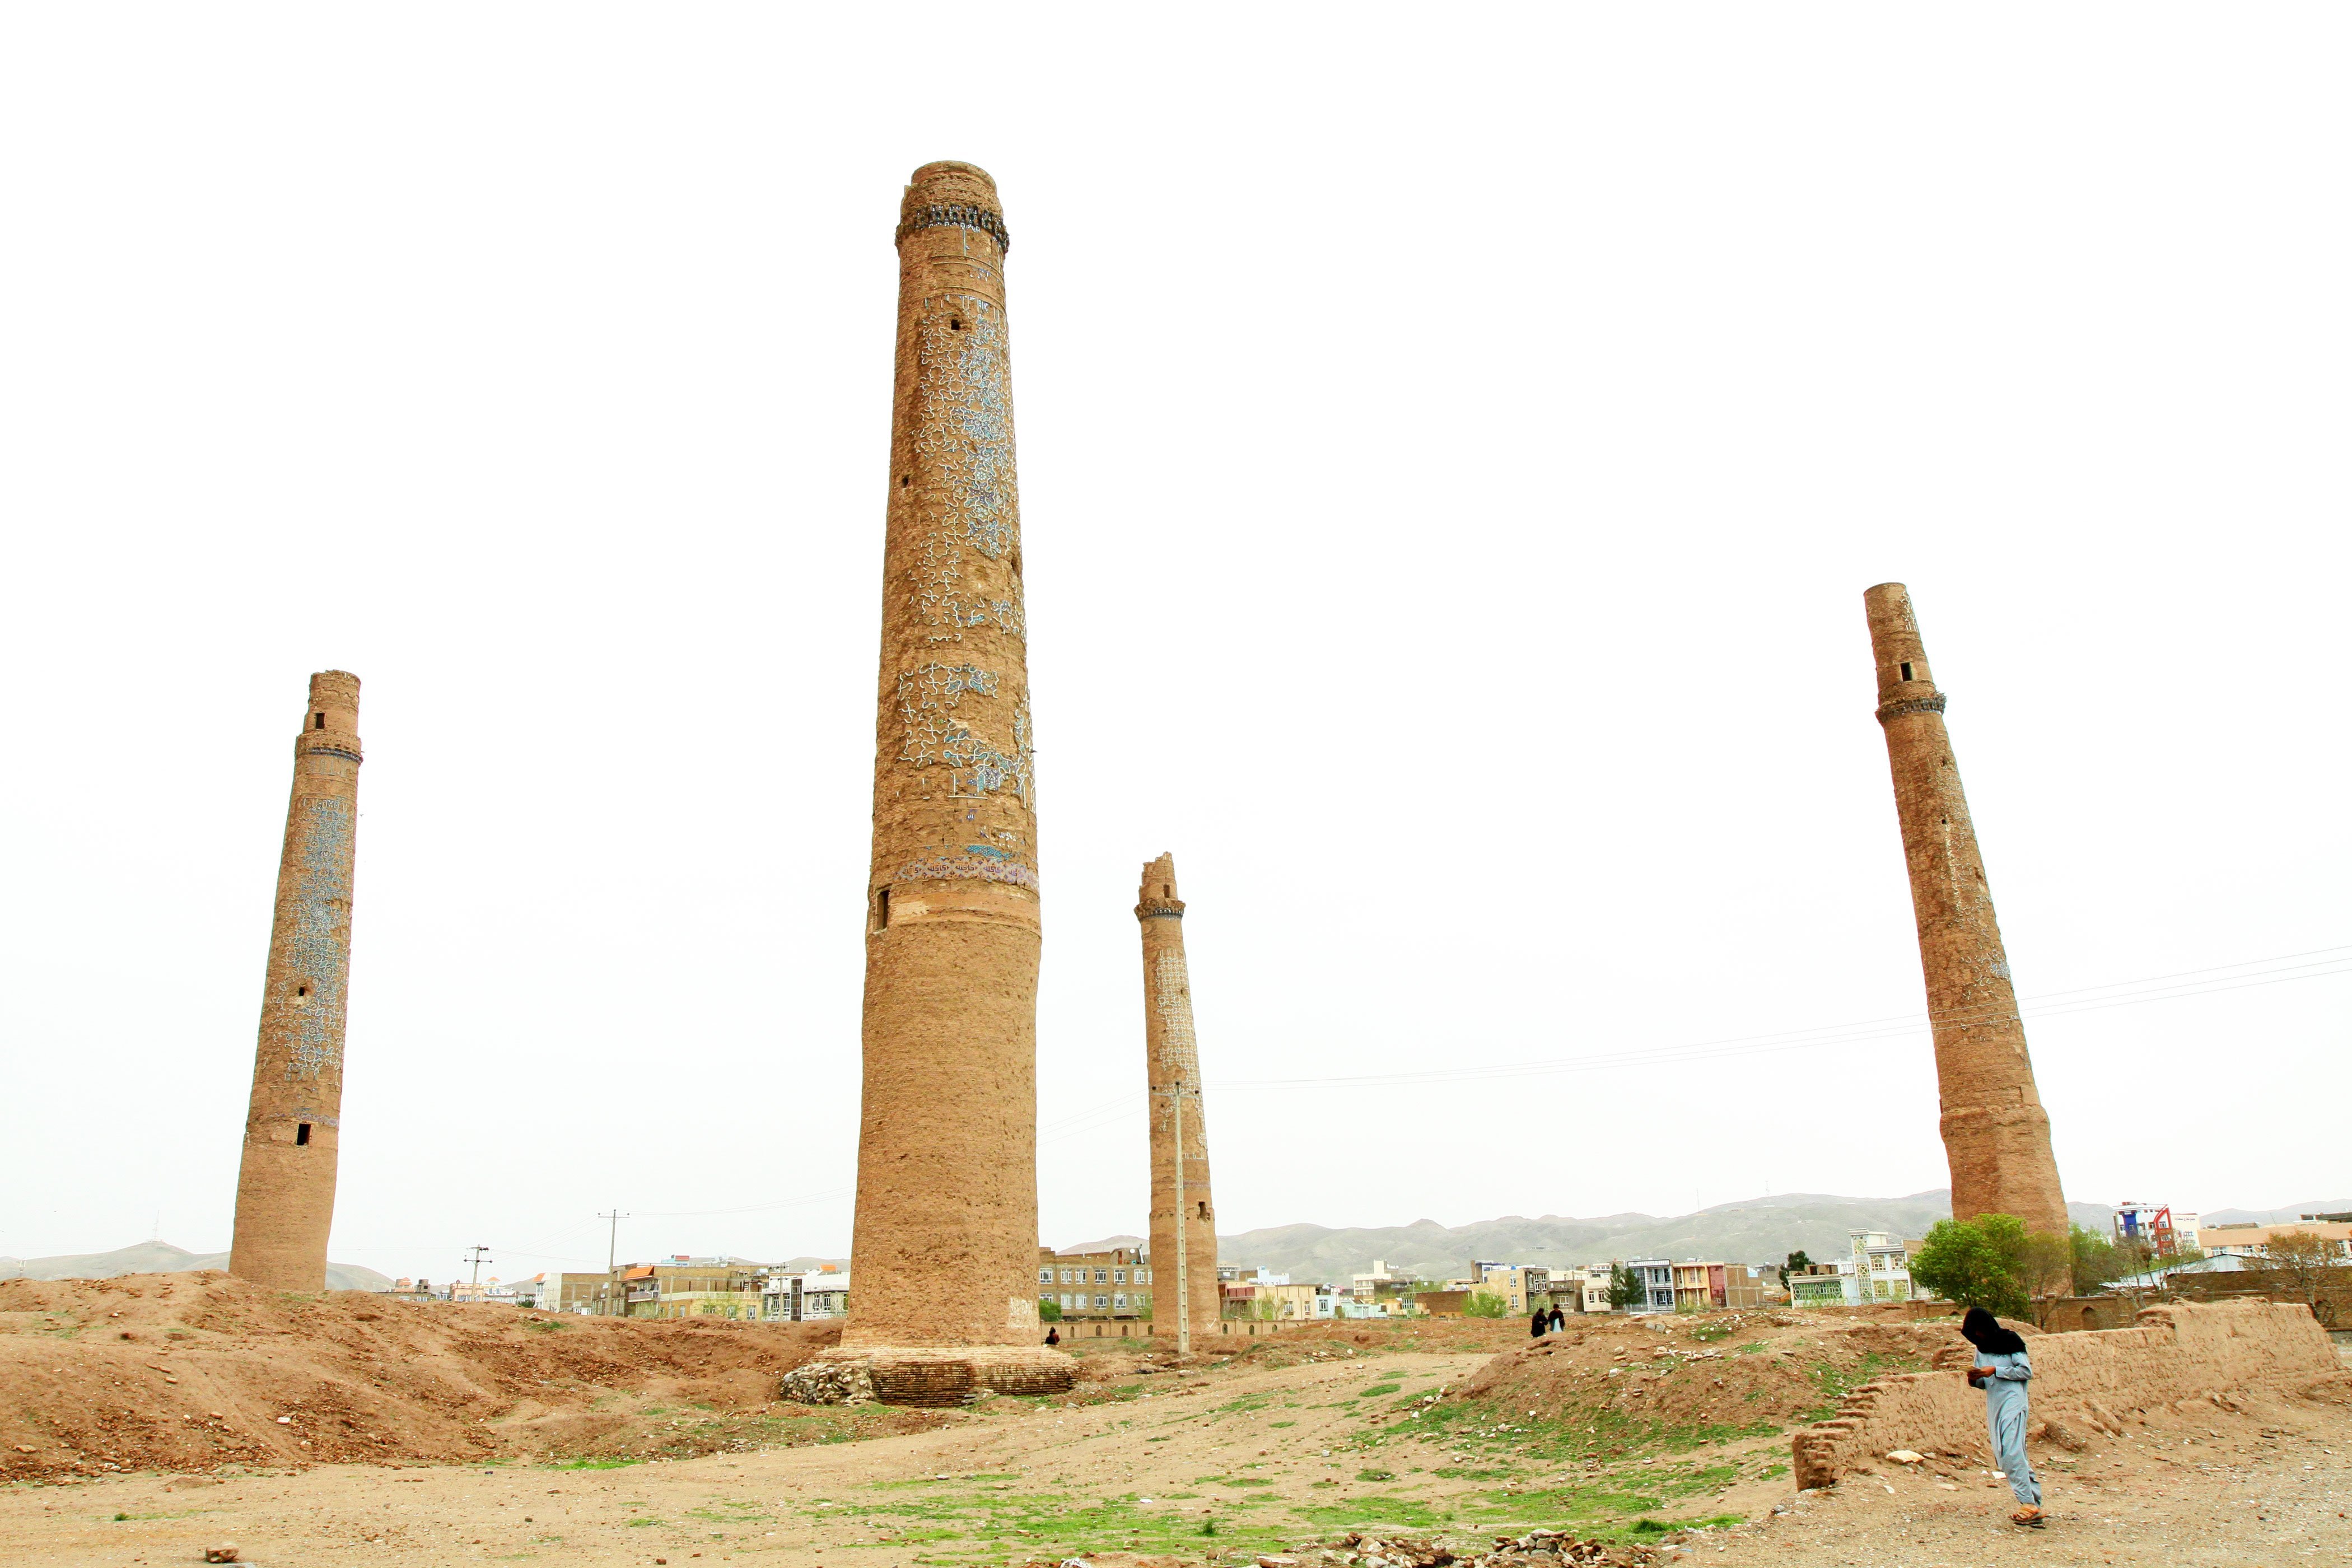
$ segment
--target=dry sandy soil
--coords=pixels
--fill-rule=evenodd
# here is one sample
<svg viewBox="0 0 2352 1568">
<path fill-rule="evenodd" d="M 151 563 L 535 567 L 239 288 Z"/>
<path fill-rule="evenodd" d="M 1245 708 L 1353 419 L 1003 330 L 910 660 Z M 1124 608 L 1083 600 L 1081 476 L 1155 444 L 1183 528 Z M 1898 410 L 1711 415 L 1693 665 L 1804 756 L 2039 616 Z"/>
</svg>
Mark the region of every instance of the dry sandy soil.
<svg viewBox="0 0 2352 1568">
<path fill-rule="evenodd" d="M 1858 1381 L 1923 1360 L 1949 1331 L 1866 1315 L 1780 1318 L 1753 1314 L 1578 1327 L 1536 1352 L 1510 1323 L 1318 1329 L 1181 1368 L 1108 1341 L 1082 1346 L 1085 1380 L 1067 1399 L 998 1400 L 951 1412 L 802 1412 L 770 1402 L 772 1365 L 803 1360 L 818 1338 L 805 1329 L 583 1322 L 543 1331 L 507 1308 L 415 1308 L 401 1330 L 413 1352 L 394 1366 L 336 1337 L 332 1354 L 220 1339 L 205 1378 L 251 1401 L 247 1419 L 320 1429 L 323 1380 L 403 1389 L 429 1373 L 441 1402 L 415 1430 L 467 1445 L 466 1459 L 315 1463 L 300 1449 L 89 1475 L 52 1465 L 0 1490 L 0 1563 L 189 1563 L 226 1539 L 267 1568 L 325 1562 L 432 1564 L 501 1562 L 880 1568 L 971 1563 L 1244 1563 L 1281 1552 L 1313 1568 L 1349 1532 L 1442 1542 L 1465 1555 L 1539 1525 L 1611 1542 L 1617 1560 L 1777 1563 L 2275 1563 L 2352 1559 L 2352 1419 L 2338 1390 L 2150 1417 L 2079 1454 L 2041 1454 L 2053 1523 L 2032 1534 L 2008 1526 L 2009 1492 L 1979 1471 L 1888 1467 L 1825 1492 L 1790 1492 L 1786 1429 Z M 196 1384 L 195 1356 L 117 1338 L 119 1301 L 80 1283 L 94 1310 L 77 1338 L 20 1325 L 25 1308 L 1 1300 L 0 1428 L 121 1433 L 122 1416 Z M 582 1414 L 533 1394 L 546 1364 L 513 1358 L 562 1341 L 570 1377 L 605 1391 L 560 1390 L 611 1419 L 587 1444 L 549 1441 L 550 1426 Z M 282 1376 L 305 1405 L 276 1411 L 250 1377 Z M 383 1312 L 370 1298 L 332 1298 L 272 1310 Z M 131 1369 L 170 1368 L 177 1385 L 132 1385 Z M 407 1429 L 372 1406 L 364 1428 Z M 197 1286 L 183 1275 L 171 1296 L 182 1308 Z"/>
</svg>

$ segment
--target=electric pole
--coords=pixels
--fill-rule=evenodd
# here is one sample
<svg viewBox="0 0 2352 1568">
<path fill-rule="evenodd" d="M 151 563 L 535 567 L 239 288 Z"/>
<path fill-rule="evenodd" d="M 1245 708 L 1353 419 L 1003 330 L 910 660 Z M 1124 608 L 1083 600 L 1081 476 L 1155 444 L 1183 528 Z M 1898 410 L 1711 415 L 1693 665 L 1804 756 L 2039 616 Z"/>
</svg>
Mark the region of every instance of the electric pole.
<svg viewBox="0 0 2352 1568">
<path fill-rule="evenodd" d="M 616 1263 L 617 1220 L 631 1215 L 617 1210 L 617 1206 L 611 1214 L 600 1214 L 596 1217 L 606 1219 L 611 1222 L 608 1237 L 608 1267 L 604 1302 L 604 1315 L 614 1315 L 611 1310 L 611 1297 L 613 1286 L 613 1275 Z"/>
<path fill-rule="evenodd" d="M 472 1294 L 475 1300 L 479 1301 L 479 1268 L 483 1261 L 488 1260 L 488 1248 L 483 1245 L 477 1245 L 469 1249 L 472 1264 Z"/>
</svg>

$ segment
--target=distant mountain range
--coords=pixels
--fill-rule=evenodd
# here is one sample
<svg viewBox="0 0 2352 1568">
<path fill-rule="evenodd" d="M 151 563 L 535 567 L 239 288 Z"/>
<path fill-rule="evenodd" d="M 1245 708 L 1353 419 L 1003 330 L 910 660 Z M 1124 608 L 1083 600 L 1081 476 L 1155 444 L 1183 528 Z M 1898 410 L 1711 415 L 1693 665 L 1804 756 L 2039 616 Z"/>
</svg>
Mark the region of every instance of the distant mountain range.
<svg viewBox="0 0 2352 1568">
<path fill-rule="evenodd" d="M 110 1278 L 130 1274 L 178 1272 L 227 1268 L 229 1253 L 196 1254 L 156 1239 L 101 1254 L 58 1256 L 26 1259 L 0 1257 L 0 1279 L 18 1278 L 43 1280 Z M 369 1268 L 330 1262 L 325 1274 L 328 1289 L 378 1291 L 390 1289 L 394 1280 Z"/>
<path fill-rule="evenodd" d="M 1845 1256 L 1852 1229 L 1883 1231 L 1902 1238 L 1917 1238 L 1950 1213 L 1949 1190 L 1935 1190 L 1891 1199 L 1793 1194 L 1728 1203 L 1673 1218 L 1633 1213 L 1590 1218 L 1511 1216 L 1451 1227 L 1425 1219 L 1403 1226 L 1337 1228 L 1300 1224 L 1219 1237 L 1220 1264 L 1271 1269 L 1297 1280 L 1343 1283 L 1381 1259 L 1391 1272 L 1436 1280 L 1465 1276 L 1473 1259 L 1568 1267 L 1643 1256 L 1776 1265 L 1800 1248 L 1819 1261 Z M 2070 1204 L 2074 1223 L 2107 1234 L 2114 1210 L 2105 1205 Z M 1135 1237 L 1118 1237 L 1061 1250 L 1075 1251 L 1141 1245 Z"/>
<path fill-rule="evenodd" d="M 2352 1212 L 2352 1197 L 2325 1200 L 2310 1200 L 2283 1208 L 2268 1210 L 2223 1209 L 2204 1214 L 2200 1216 L 2201 1226 L 2244 1224 L 2265 1225 L 2294 1221 L 2307 1214 Z"/>
</svg>

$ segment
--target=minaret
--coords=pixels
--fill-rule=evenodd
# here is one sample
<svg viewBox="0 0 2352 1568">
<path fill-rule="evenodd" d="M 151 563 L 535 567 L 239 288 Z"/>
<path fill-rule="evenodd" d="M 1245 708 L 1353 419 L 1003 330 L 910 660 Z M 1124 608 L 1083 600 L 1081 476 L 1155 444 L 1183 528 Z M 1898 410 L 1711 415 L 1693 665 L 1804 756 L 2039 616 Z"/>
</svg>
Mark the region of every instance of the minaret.
<svg viewBox="0 0 2352 1568">
<path fill-rule="evenodd" d="M 1944 720 L 1946 698 L 1934 684 L 1906 586 L 1886 583 L 1866 590 L 1865 605 L 1878 675 L 1878 719 L 1885 731 L 1914 904 L 1939 1082 L 1942 1134 L 1949 1162 L 1954 1217 L 1964 1220 L 1989 1212 L 2017 1215 L 2030 1230 L 2064 1237 L 2070 1228 L 2045 1111 L 2038 1097 L 2022 1025 L 1982 862 Z"/>
<path fill-rule="evenodd" d="M 344 671 L 314 673 L 295 752 L 292 789 L 282 850 L 253 1080 L 240 1172 L 229 1270 L 235 1276 L 275 1291 L 322 1291 L 336 1183 L 351 930 L 357 780 L 362 754 L 355 723 L 361 681 Z"/>
<path fill-rule="evenodd" d="M 918 169 L 905 193 L 898 228 L 899 297 L 885 565 L 863 1037 L 864 1073 L 850 1312 L 843 1349 L 891 1353 L 871 1361 L 877 1395 L 904 1403 L 951 1403 L 975 1383 L 1010 1392 L 1066 1386 L 1071 1363 L 1042 1346 L 1037 1301 L 1034 1014 L 1041 935 L 1033 760 L 1003 267 L 1008 239 L 992 179 L 969 163 L 935 163 Z"/>
<path fill-rule="evenodd" d="M 1192 1003 L 1181 924 L 1186 906 L 1178 896 L 1172 855 L 1165 854 L 1143 867 L 1138 906 L 1143 956 L 1151 1190 L 1149 1232 L 1154 1332 L 1171 1333 L 1186 1320 L 1192 1334 L 1213 1333 L 1220 1315 L 1216 1233 Z"/>
</svg>

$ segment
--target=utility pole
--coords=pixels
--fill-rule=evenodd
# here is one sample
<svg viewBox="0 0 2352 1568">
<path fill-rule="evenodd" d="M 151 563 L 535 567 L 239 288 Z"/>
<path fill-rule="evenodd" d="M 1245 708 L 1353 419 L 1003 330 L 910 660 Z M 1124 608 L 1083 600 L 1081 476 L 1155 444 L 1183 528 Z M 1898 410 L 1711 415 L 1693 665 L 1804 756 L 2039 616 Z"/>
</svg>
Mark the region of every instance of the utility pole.
<svg viewBox="0 0 2352 1568">
<path fill-rule="evenodd" d="M 604 1294 L 604 1315 L 612 1315 L 611 1301 L 614 1271 L 616 1265 L 617 1220 L 631 1215 L 617 1210 L 617 1206 L 611 1214 L 600 1214 L 596 1217 L 606 1219 L 611 1222 L 608 1237 L 608 1258 L 607 1279 Z"/>
<path fill-rule="evenodd" d="M 487 1246 L 478 1244 L 469 1249 L 472 1264 L 472 1293 L 476 1301 L 479 1300 L 479 1268 L 483 1261 L 488 1260 Z"/>
</svg>

